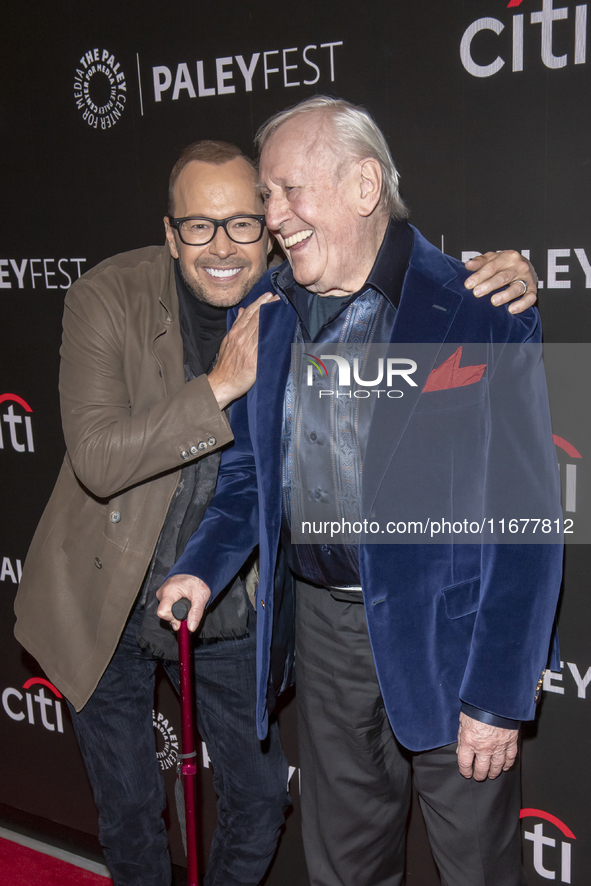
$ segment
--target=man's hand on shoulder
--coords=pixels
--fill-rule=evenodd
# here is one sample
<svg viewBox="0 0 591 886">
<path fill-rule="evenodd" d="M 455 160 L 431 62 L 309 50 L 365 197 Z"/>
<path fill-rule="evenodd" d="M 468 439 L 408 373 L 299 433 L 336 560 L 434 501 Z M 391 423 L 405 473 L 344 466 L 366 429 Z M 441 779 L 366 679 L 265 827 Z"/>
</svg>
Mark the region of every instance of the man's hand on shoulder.
<svg viewBox="0 0 591 886">
<path fill-rule="evenodd" d="M 200 579 L 194 576 L 182 574 L 170 577 L 157 592 L 157 596 L 160 601 L 157 614 L 160 618 L 169 622 L 175 631 L 180 628 L 180 622 L 172 615 L 172 606 L 178 600 L 186 596 L 192 603 L 188 616 L 187 623 L 189 631 L 193 631 L 198 627 L 211 594 L 209 587 Z"/>
<path fill-rule="evenodd" d="M 497 306 L 513 302 L 508 309 L 510 313 L 520 313 L 535 304 L 537 297 L 537 277 L 532 264 L 518 252 L 513 250 L 505 250 L 498 252 L 488 252 L 467 261 L 465 265 L 468 270 L 474 272 L 464 283 L 465 287 L 472 290 L 476 297 L 481 297 L 502 288 L 508 287 L 501 292 L 496 293 L 491 299 L 492 303 Z M 528 287 L 524 291 L 523 282 Z"/>
<path fill-rule="evenodd" d="M 245 309 L 240 308 L 236 320 L 222 341 L 217 362 L 208 378 L 215 397 L 222 410 L 231 402 L 246 393 L 252 386 L 256 378 L 258 339 L 259 311 L 261 306 L 271 301 L 278 300 L 278 296 L 266 292 Z"/>
<path fill-rule="evenodd" d="M 510 769 L 516 758 L 518 750 L 518 737 L 519 731 L 490 725 L 474 719 L 462 712 L 460 716 L 457 753 L 460 773 L 466 778 L 474 777 L 475 781 L 483 781 L 487 778 L 495 778 L 503 771 Z"/>
</svg>

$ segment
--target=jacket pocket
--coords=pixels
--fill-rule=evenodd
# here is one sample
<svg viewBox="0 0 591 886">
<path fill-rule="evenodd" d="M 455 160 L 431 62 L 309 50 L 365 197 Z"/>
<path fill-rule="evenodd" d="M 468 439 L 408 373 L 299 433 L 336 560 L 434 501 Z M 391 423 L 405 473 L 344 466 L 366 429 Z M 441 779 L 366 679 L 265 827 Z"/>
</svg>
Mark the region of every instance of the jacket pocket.
<svg viewBox="0 0 591 886">
<path fill-rule="evenodd" d="M 444 598 L 447 617 L 453 619 L 457 619 L 475 612 L 478 608 L 480 599 L 480 579 L 476 578 L 445 589 L 441 592 Z"/>
</svg>

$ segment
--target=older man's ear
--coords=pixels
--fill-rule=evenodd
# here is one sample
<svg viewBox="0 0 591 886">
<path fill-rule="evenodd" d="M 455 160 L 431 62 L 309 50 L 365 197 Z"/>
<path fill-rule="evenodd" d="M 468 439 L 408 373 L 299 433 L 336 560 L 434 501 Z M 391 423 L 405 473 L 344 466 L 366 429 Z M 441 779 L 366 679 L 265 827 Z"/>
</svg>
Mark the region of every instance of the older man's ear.
<svg viewBox="0 0 591 886">
<path fill-rule="evenodd" d="M 359 213 L 363 216 L 368 216 L 372 214 L 379 202 L 382 188 L 382 170 L 378 161 L 373 158 L 369 158 L 359 163 Z"/>
</svg>

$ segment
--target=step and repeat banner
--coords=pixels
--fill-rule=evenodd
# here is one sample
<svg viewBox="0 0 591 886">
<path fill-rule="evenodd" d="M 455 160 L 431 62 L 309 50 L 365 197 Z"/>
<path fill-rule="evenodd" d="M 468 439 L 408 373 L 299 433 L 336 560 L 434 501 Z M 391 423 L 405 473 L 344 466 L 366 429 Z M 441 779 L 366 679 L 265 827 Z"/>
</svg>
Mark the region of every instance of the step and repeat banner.
<svg viewBox="0 0 591 886">
<path fill-rule="evenodd" d="M 414 224 L 435 244 L 456 258 L 511 246 L 532 259 L 540 278 L 539 304 L 548 343 L 574 343 L 566 363 L 561 348 L 548 367 L 557 457 L 562 479 L 565 515 L 576 520 L 591 504 L 590 353 L 584 346 L 591 332 L 591 127 L 591 45 L 588 50 L 588 4 L 570 0 L 370 0 L 366 3 L 301 1 L 294 8 L 265 0 L 223 0 L 219 3 L 101 2 L 58 0 L 50 4 L 15 4 L 3 13 L 0 94 L 3 230 L 0 246 L 0 451 L 3 517 L 0 538 L 0 802 L 94 835 L 96 814 L 63 697 L 13 638 L 13 601 L 30 540 L 55 481 L 64 452 L 57 388 L 63 297 L 72 282 L 106 256 L 162 241 L 168 174 L 183 146 L 203 137 L 231 141 L 250 153 L 256 128 L 271 114 L 317 92 L 365 104 L 385 132 L 402 175 L 402 188 Z M 550 880 L 586 886 L 591 874 L 589 733 L 591 729 L 590 556 L 586 543 L 567 546 L 560 618 L 562 670 L 546 674 L 539 718 L 523 730 L 523 852 L 529 886 Z M 294 700 L 288 697 L 279 715 L 294 802 L 268 885 L 307 883 L 299 833 L 299 787 Z M 154 721 L 157 753 L 170 796 L 167 817 L 174 862 L 184 864 L 173 795 L 180 727 L 177 698 L 164 679 L 155 698 Z M 415 804 L 409 836 L 408 884 L 425 886 L 438 883 Z M 215 794 L 205 745 L 200 770 L 203 829 L 200 846 L 204 862 L 215 823 Z"/>
</svg>

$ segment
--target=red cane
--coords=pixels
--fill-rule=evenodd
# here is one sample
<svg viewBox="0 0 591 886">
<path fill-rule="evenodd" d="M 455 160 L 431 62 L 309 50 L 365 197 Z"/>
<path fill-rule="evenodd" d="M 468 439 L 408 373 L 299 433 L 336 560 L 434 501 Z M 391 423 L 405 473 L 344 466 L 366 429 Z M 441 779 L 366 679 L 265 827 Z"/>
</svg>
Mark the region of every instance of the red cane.
<svg viewBox="0 0 591 886">
<path fill-rule="evenodd" d="M 181 622 L 178 634 L 181 720 L 181 744 L 182 752 L 180 756 L 182 781 L 184 792 L 188 886 L 198 886 L 198 875 L 196 833 L 196 753 L 194 737 L 192 680 L 193 674 L 193 665 L 191 651 L 191 637 L 186 620 L 192 603 L 186 598 L 181 598 L 172 605 L 172 615 Z"/>
</svg>

